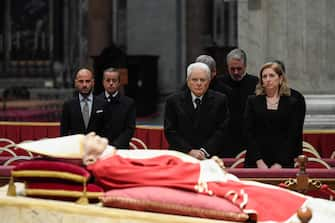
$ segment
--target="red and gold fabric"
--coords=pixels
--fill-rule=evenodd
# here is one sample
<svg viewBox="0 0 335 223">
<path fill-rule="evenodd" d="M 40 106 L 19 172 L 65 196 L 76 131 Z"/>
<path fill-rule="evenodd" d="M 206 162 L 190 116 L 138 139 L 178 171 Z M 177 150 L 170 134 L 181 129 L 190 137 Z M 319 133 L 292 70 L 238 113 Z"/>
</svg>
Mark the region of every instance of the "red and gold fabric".
<svg viewBox="0 0 335 223">
<path fill-rule="evenodd" d="M 99 161 L 88 167 L 94 174 L 97 181 L 104 186 L 105 189 L 125 188 L 141 186 L 151 186 L 170 187 L 194 192 L 211 196 L 217 196 L 229 200 L 238 207 L 246 211 L 256 211 L 258 216 L 258 221 L 262 222 L 269 221 L 285 221 L 291 218 L 295 214 L 296 210 L 306 202 L 307 198 L 299 194 L 283 189 L 254 182 L 247 182 L 241 181 L 232 175 L 223 172 L 213 159 L 199 162 L 187 162 L 177 157 L 169 155 L 163 155 L 155 157 L 142 159 L 138 159 L 123 157 L 119 154 Z M 275 204 L 277 209 L 270 212 L 264 207 L 273 206 Z"/>
<path fill-rule="evenodd" d="M 14 182 L 19 181 L 23 181 L 25 184 L 25 189 L 24 193 L 28 196 L 67 200 L 78 200 L 78 203 L 87 203 L 89 199 L 97 201 L 99 196 L 103 195 L 103 189 L 97 185 L 93 184 L 88 184 L 88 180 L 90 179 L 90 173 L 83 167 L 69 163 L 56 161 L 42 160 L 31 160 L 22 162 L 15 166 L 11 173 L 11 180 L 8 191 L 9 195 L 16 195 L 15 193 Z"/>
</svg>

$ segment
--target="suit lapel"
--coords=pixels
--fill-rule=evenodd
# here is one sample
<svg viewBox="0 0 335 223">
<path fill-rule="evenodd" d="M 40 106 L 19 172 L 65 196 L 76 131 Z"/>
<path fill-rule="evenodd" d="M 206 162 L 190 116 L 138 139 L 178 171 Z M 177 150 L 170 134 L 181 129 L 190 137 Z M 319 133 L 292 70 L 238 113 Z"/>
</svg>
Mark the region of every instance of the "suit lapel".
<svg viewBox="0 0 335 223">
<path fill-rule="evenodd" d="M 94 120 L 95 113 L 96 109 L 96 102 L 93 96 L 92 98 L 92 104 L 90 113 L 90 117 L 89 122 L 86 129 L 90 129 L 89 128 L 91 124 L 92 120 Z"/>
<path fill-rule="evenodd" d="M 181 107 L 184 108 L 185 114 L 186 112 L 186 117 L 191 123 L 193 122 L 194 112 L 194 106 L 192 100 L 191 94 L 189 90 L 186 90 L 182 98 L 181 99 Z"/>
<path fill-rule="evenodd" d="M 202 101 L 200 114 L 208 114 L 213 102 L 213 95 L 212 95 L 207 91 L 203 97 Z"/>
<path fill-rule="evenodd" d="M 289 97 L 285 96 L 281 96 L 279 100 L 278 109 L 278 110 L 283 111 L 289 109 L 290 106 Z"/>
<path fill-rule="evenodd" d="M 81 109 L 79 96 L 77 96 L 77 98 L 74 103 L 75 103 L 75 113 L 73 114 L 80 114 L 80 116 L 76 115 L 75 119 L 77 119 L 81 129 L 85 130 L 85 126 L 83 117 Z"/>
<path fill-rule="evenodd" d="M 197 118 L 197 125 L 199 126 L 203 120 L 206 120 L 206 118 L 202 118 L 207 116 L 203 114 L 209 114 L 211 109 L 212 109 L 213 101 L 214 98 L 212 94 L 208 93 L 210 92 L 208 90 L 203 97 L 202 100 L 200 108 L 200 113 Z"/>
<path fill-rule="evenodd" d="M 186 115 L 194 128 L 196 128 L 201 124 L 202 120 L 207 120 L 202 118 L 203 116 L 203 114 L 208 114 L 210 109 L 212 108 L 213 100 L 213 95 L 211 94 L 207 91 L 203 97 L 202 100 L 199 112 L 196 117 L 194 106 L 192 101 L 192 97 L 190 91 L 186 91 L 182 100 L 182 104 L 183 108 L 185 108 Z"/>
<path fill-rule="evenodd" d="M 263 111 L 267 111 L 267 106 L 266 97 L 267 96 L 263 95 L 262 96 L 258 98 L 260 99 L 256 101 L 259 103 L 258 107 L 262 108 Z"/>
</svg>

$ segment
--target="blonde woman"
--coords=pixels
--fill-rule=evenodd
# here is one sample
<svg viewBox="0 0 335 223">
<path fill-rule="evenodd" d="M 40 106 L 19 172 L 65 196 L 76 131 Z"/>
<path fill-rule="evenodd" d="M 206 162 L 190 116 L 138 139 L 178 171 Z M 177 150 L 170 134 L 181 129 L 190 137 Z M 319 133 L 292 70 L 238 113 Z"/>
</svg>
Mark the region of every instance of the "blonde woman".
<svg viewBox="0 0 335 223">
<path fill-rule="evenodd" d="M 294 158 L 301 154 L 301 147 L 297 146 L 297 141 L 301 132 L 301 119 L 299 117 L 298 101 L 295 96 L 291 96 L 291 91 L 288 85 L 287 78 L 281 66 L 275 62 L 270 62 L 263 65 L 259 73 L 259 82 L 256 87 L 256 95 L 248 98 L 246 107 L 245 118 L 245 129 L 247 136 L 247 150 L 245 166 L 257 168 L 288 168 L 294 166 Z"/>
</svg>

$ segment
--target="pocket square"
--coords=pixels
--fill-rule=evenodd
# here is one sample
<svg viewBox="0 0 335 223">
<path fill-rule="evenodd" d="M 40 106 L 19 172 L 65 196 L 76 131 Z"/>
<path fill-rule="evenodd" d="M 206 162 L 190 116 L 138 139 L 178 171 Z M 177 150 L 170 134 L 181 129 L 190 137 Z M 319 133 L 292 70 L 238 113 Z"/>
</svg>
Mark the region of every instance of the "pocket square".
<svg viewBox="0 0 335 223">
<path fill-rule="evenodd" d="M 102 110 L 96 110 L 96 113 L 102 113 L 104 111 Z"/>
</svg>

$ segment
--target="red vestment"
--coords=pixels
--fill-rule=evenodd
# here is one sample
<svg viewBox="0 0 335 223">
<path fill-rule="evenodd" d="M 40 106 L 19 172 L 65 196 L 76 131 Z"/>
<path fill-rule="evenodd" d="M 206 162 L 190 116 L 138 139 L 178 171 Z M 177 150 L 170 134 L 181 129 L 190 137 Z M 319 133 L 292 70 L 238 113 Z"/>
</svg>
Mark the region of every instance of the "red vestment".
<svg viewBox="0 0 335 223">
<path fill-rule="evenodd" d="M 138 159 L 130 158 L 126 158 L 119 155 L 114 155 L 96 162 L 88 167 L 94 175 L 97 181 L 107 190 L 115 188 L 124 188 L 140 186 L 162 186 L 175 188 L 218 196 L 229 200 L 245 210 L 256 210 L 258 217 L 258 221 L 285 221 L 292 217 L 307 199 L 305 196 L 280 188 L 255 182 L 249 182 L 237 180 L 228 176 L 226 179 L 222 178 L 216 181 L 212 179 L 205 181 L 200 176 L 202 171 L 201 162 L 186 162 L 172 155 L 162 155 L 150 158 Z M 223 171 L 221 175 L 226 175 Z M 205 174 L 212 174 L 209 172 Z"/>
</svg>

